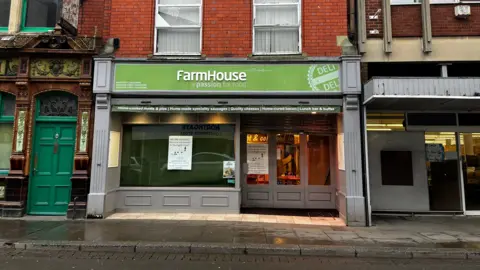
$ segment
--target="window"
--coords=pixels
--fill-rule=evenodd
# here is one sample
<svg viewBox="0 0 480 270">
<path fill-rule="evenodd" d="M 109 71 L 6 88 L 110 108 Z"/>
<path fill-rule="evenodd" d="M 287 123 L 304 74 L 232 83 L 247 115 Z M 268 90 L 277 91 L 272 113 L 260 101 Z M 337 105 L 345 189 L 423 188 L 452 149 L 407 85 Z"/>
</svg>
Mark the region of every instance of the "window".
<svg viewBox="0 0 480 270">
<path fill-rule="evenodd" d="M 2 93 L 0 93 L 0 174 L 7 174 L 10 167 L 10 158 L 12 150 L 13 132 L 14 119 L 15 105 L 15 98 L 13 95 Z"/>
<path fill-rule="evenodd" d="M 156 36 L 155 53 L 165 55 L 200 55 L 201 51 L 201 32 L 202 18 L 201 14 L 202 0 L 157 0 L 156 23 Z"/>
<path fill-rule="evenodd" d="M 404 114 L 388 113 L 367 113 L 367 131 L 405 131 L 404 122 L 405 119 Z"/>
<path fill-rule="evenodd" d="M 11 0 L 0 0 L 0 31 L 7 30 L 8 28 L 10 12 Z"/>
<path fill-rule="evenodd" d="M 254 0 L 254 54 L 296 54 L 300 53 L 300 23 L 301 19 L 300 0 Z"/>
<path fill-rule="evenodd" d="M 228 179 L 223 177 L 224 161 L 234 161 L 234 125 L 200 124 L 166 124 L 164 125 L 124 125 L 121 153 L 121 186 L 137 186 L 154 187 L 171 186 L 180 187 L 184 186 L 197 187 L 229 187 Z M 168 170 L 169 142 L 169 136 L 192 136 L 193 140 L 191 160 L 191 170 Z"/>
<path fill-rule="evenodd" d="M 47 30 L 50 28 L 54 28 L 56 23 L 59 18 L 59 14 L 61 6 L 60 0 L 24 0 L 23 23 L 23 30 L 37 30 L 42 31 L 42 28 L 48 28 L 44 30 Z"/>
</svg>

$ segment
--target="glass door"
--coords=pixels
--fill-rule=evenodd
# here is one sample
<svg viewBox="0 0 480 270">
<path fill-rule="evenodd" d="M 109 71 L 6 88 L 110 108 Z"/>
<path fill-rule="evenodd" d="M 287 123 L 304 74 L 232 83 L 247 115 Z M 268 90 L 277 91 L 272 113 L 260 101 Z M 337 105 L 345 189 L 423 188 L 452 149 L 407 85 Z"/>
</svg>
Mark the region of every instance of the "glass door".
<svg viewBox="0 0 480 270">
<path fill-rule="evenodd" d="M 271 179 L 272 177 L 271 160 L 272 152 L 274 148 L 271 134 L 264 132 L 259 133 L 250 133 L 242 134 L 241 153 L 243 167 L 242 165 L 242 207 L 250 207 L 273 208 L 273 196 Z"/>
<path fill-rule="evenodd" d="M 276 181 L 274 187 L 274 207 L 279 208 L 305 208 L 304 176 L 306 173 L 304 164 L 306 159 L 304 151 L 306 144 L 306 137 L 304 134 L 284 133 L 278 133 L 275 138 L 276 162 Z"/>
<path fill-rule="evenodd" d="M 425 132 L 425 153 L 428 184 L 430 211 L 462 211 L 461 198 L 460 179 L 458 155 L 458 148 L 455 132 Z"/>
<path fill-rule="evenodd" d="M 463 170 L 463 182 L 465 205 L 465 210 L 474 214 L 480 214 L 480 133 L 461 133 L 460 135 L 462 168 Z"/>
<path fill-rule="evenodd" d="M 320 135 L 307 135 L 306 164 L 307 168 L 305 192 L 306 206 L 308 208 L 321 209 L 335 209 L 335 190 L 333 182 L 332 167 L 331 160 L 332 154 L 335 150 L 332 146 L 330 136 Z"/>
</svg>

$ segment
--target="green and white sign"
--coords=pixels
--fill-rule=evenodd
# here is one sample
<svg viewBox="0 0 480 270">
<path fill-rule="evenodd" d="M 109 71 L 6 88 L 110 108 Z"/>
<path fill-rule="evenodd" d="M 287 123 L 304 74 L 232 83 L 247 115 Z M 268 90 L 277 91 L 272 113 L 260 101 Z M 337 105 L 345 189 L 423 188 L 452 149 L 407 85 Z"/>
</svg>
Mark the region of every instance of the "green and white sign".
<svg viewBox="0 0 480 270">
<path fill-rule="evenodd" d="M 115 70 L 115 91 L 214 91 L 241 92 L 326 92 L 341 92 L 339 64 L 239 64 L 234 65 L 208 64 L 117 64 Z"/>
<path fill-rule="evenodd" d="M 140 106 L 132 105 L 112 105 L 112 112 L 138 112 L 161 113 L 318 113 L 337 113 L 341 112 L 341 107 L 337 106 L 310 106 L 306 105 L 298 106 L 234 106 L 236 105 L 228 106 L 196 106 L 162 105 L 138 105 Z"/>
</svg>

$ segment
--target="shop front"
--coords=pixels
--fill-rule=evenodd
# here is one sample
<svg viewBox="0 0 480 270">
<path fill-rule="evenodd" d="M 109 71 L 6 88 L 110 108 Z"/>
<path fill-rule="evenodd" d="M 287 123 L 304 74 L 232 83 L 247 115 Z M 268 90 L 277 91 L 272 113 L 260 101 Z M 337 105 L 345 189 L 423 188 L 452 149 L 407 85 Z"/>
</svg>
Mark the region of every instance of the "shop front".
<svg viewBox="0 0 480 270">
<path fill-rule="evenodd" d="M 374 78 L 365 85 L 365 103 L 367 112 L 368 176 L 371 198 L 371 209 L 373 213 L 390 214 L 394 213 L 439 214 L 453 215 L 458 214 L 480 214 L 480 100 L 478 93 L 480 82 L 479 78 Z"/>
<path fill-rule="evenodd" d="M 342 62 L 262 63 L 215 62 L 209 63 L 167 63 L 123 62 L 119 60 L 97 59 L 95 84 L 96 102 L 92 177 L 96 179 L 90 190 L 88 210 L 90 216 L 106 216 L 114 212 L 179 212 L 202 213 L 239 213 L 241 207 L 313 209 L 337 209 L 346 220 L 347 177 L 344 153 L 354 147 L 360 164 L 349 165 L 360 171 L 360 177 L 351 181 L 362 186 L 361 165 L 360 132 L 348 142 L 342 138 L 346 120 L 360 128 L 360 114 L 356 102 L 350 102 L 360 94 L 354 91 L 348 97 L 342 88 L 344 72 L 343 65 L 353 64 L 354 69 L 358 67 L 358 59 L 350 58 Z M 359 218 L 351 218 L 352 224 L 365 218 L 364 202 L 356 205 Z M 356 196 L 357 204 L 364 196 Z M 357 82 L 357 74 L 350 74 Z M 351 148 L 343 150 L 349 142 Z"/>
</svg>

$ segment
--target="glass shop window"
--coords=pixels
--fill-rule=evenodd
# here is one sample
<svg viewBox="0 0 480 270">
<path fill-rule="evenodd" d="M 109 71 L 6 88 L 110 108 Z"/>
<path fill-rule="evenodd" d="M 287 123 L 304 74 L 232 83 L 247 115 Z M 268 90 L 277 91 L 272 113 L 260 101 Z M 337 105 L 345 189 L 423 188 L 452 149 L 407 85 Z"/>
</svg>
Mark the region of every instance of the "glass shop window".
<svg viewBox="0 0 480 270">
<path fill-rule="evenodd" d="M 162 125 L 124 125 L 121 153 L 121 186 L 168 187 L 234 187 L 235 170 L 234 149 L 234 125 L 218 124 L 164 124 Z"/>
</svg>

